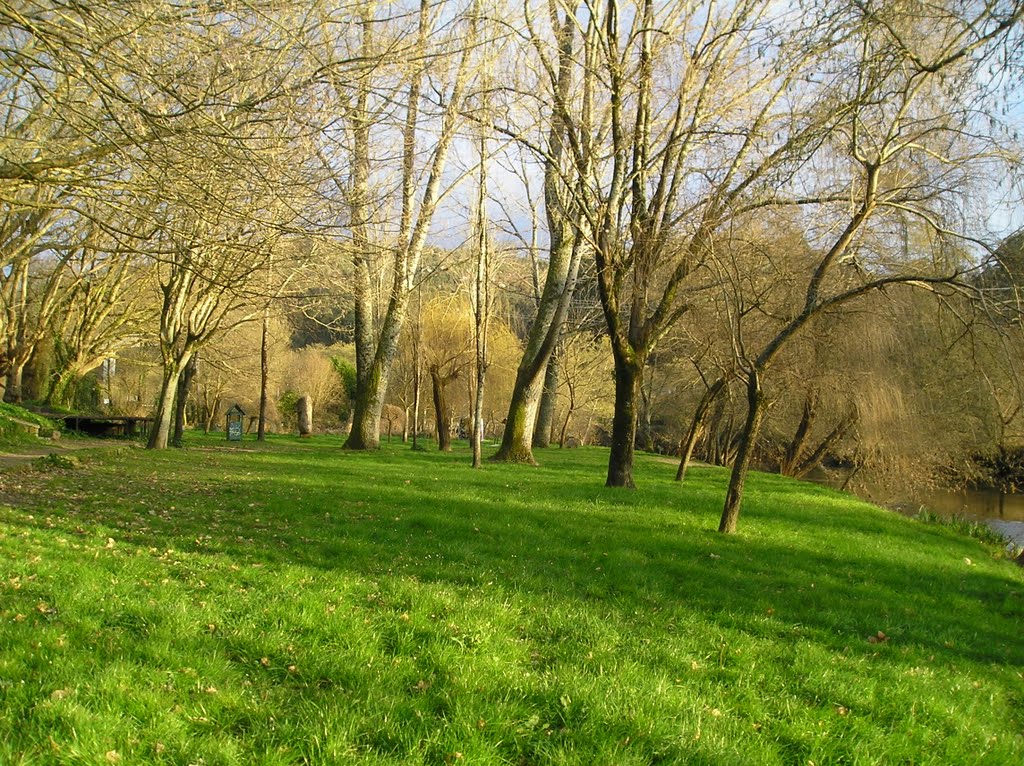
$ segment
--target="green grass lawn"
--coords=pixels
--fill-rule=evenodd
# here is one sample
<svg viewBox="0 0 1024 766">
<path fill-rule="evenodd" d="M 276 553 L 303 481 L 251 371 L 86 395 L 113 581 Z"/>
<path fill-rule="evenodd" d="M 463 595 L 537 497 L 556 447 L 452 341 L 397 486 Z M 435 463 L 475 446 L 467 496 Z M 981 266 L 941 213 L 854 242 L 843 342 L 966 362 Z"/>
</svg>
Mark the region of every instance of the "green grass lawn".
<svg viewBox="0 0 1024 766">
<path fill-rule="evenodd" d="M 0 402 L 0 449 L 38 443 L 38 438 L 25 432 L 25 430 L 16 423 L 25 423 L 37 426 L 47 435 L 58 426 L 52 421 L 16 405 Z"/>
<path fill-rule="evenodd" d="M 671 462 L 639 456 L 636 492 L 604 489 L 605 450 L 544 450 L 541 467 L 490 465 L 473 472 L 464 446 L 447 455 L 392 446 L 373 454 L 343 453 L 336 439 L 273 439 L 265 446 L 192 437 L 189 449 L 150 452 L 128 447 L 84 455 L 75 469 L 50 464 L 0 475 L 0 764 L 515 764 L 1019 764 L 1024 763 L 1024 574 L 995 550 L 949 530 L 908 520 L 825 489 L 772 476 L 752 475 L 738 536 L 715 533 L 728 475 L 722 469 L 698 468 L 679 486 Z"/>
</svg>

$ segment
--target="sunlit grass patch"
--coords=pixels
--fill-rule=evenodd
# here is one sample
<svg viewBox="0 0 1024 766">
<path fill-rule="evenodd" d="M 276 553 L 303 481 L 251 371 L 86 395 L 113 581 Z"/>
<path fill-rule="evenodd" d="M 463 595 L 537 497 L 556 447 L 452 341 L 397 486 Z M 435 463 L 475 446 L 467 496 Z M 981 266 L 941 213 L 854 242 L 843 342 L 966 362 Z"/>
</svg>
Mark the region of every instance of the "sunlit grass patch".
<svg viewBox="0 0 1024 766">
<path fill-rule="evenodd" d="M 397 444 L 373 454 L 344 453 L 338 440 L 274 439 L 267 446 L 194 438 L 192 448 L 154 453 L 131 449 L 90 457 L 74 470 L 55 468 L 0 476 L 0 763 L 485 763 L 1014 763 L 1023 755 L 1024 581 L 1017 569 L 974 540 L 898 517 L 833 492 L 773 477 L 755 476 L 738 537 L 714 533 L 726 479 L 723 471 L 698 467 L 683 486 L 671 481 L 673 466 L 641 457 L 636 493 L 605 489 L 601 449 L 545 450 L 539 467 L 490 465 L 473 472 L 466 451 L 414 453 Z"/>
</svg>

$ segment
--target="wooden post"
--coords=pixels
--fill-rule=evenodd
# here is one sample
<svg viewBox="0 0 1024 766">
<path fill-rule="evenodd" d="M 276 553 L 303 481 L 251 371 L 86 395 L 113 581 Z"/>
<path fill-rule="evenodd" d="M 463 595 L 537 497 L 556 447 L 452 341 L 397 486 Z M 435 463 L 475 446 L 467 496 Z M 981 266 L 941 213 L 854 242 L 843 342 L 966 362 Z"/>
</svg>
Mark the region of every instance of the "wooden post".
<svg viewBox="0 0 1024 766">
<path fill-rule="evenodd" d="M 297 415 L 299 434 L 301 438 L 310 438 L 312 434 L 312 404 L 311 397 L 307 396 L 300 397 L 296 404 Z"/>
</svg>

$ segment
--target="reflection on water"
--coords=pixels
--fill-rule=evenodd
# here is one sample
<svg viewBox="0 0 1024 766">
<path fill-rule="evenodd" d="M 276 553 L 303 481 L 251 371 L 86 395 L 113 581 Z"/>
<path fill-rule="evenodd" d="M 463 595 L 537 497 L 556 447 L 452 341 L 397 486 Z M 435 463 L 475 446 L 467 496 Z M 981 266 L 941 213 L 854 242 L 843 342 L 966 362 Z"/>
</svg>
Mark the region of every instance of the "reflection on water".
<svg viewBox="0 0 1024 766">
<path fill-rule="evenodd" d="M 976 521 L 984 521 L 1016 544 L 1024 546 L 1024 494 L 1007 494 L 992 490 L 914 490 L 901 492 L 873 485 L 849 486 L 849 491 L 871 502 L 910 515 L 916 514 L 923 508 L 943 517 L 959 516 Z M 821 472 L 808 478 L 813 481 L 837 488 L 843 484 L 843 478 Z"/>
<path fill-rule="evenodd" d="M 940 516 L 949 517 L 956 515 L 975 520 L 996 520 L 1024 522 L 1024 494 L 1006 494 L 991 490 L 917 490 L 902 488 L 896 489 L 870 484 L 854 484 L 845 489 L 868 501 L 912 515 L 924 508 Z M 808 476 L 808 480 L 838 489 L 844 488 L 848 477 L 835 473 L 829 473 L 819 469 Z"/>
<path fill-rule="evenodd" d="M 893 497 L 886 501 L 879 501 L 876 497 L 869 498 L 884 505 L 907 505 L 922 506 L 939 515 L 947 517 L 957 515 L 976 520 L 985 520 L 1024 521 L 1024 495 L 1014 494 L 1006 494 L 995 491 L 971 490 L 958 492 L 934 490 L 914 493 L 910 501 Z M 911 511 L 916 512 L 919 508 L 915 507 Z"/>
<path fill-rule="evenodd" d="M 1006 494 L 995 491 L 976 490 L 952 491 L 931 490 L 915 492 L 911 502 L 902 501 L 897 497 L 887 500 L 870 497 L 873 502 L 896 508 L 902 512 L 915 513 L 923 507 L 940 516 L 947 517 L 958 516 L 987 523 L 1011 543 L 1019 547 L 1024 546 L 1024 494 Z"/>
</svg>

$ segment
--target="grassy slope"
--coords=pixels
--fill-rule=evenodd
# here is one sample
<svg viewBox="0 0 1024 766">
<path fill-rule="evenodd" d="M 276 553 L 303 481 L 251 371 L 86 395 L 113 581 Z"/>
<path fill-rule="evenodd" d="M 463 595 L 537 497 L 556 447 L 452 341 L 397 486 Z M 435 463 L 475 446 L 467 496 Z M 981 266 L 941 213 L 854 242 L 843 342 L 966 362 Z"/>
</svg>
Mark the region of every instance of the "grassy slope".
<svg viewBox="0 0 1024 766">
<path fill-rule="evenodd" d="M 54 422 L 44 417 L 31 412 L 19 406 L 0 402 L 0 446 L 9 445 L 16 445 L 28 442 L 36 442 L 36 438 L 23 433 L 10 422 L 12 419 L 37 425 L 49 432 L 57 427 Z"/>
<path fill-rule="evenodd" d="M 0 763 L 7 764 L 419 764 L 645 764 L 1024 763 L 1024 576 L 973 540 L 895 516 L 830 491 L 769 476 L 752 476 L 740 536 L 726 538 L 713 531 L 728 476 L 718 469 L 695 469 L 684 487 L 672 483 L 673 465 L 641 457 L 637 493 L 603 489 L 603 450 L 545 451 L 541 468 L 490 465 L 474 473 L 465 454 L 412 453 L 400 446 L 373 454 L 342 453 L 334 440 L 279 440 L 264 449 L 206 441 L 188 450 L 151 453 L 128 449 L 89 459 L 81 469 L 0 475 Z M 892 638 L 882 644 L 866 640 L 880 630 Z"/>
</svg>

